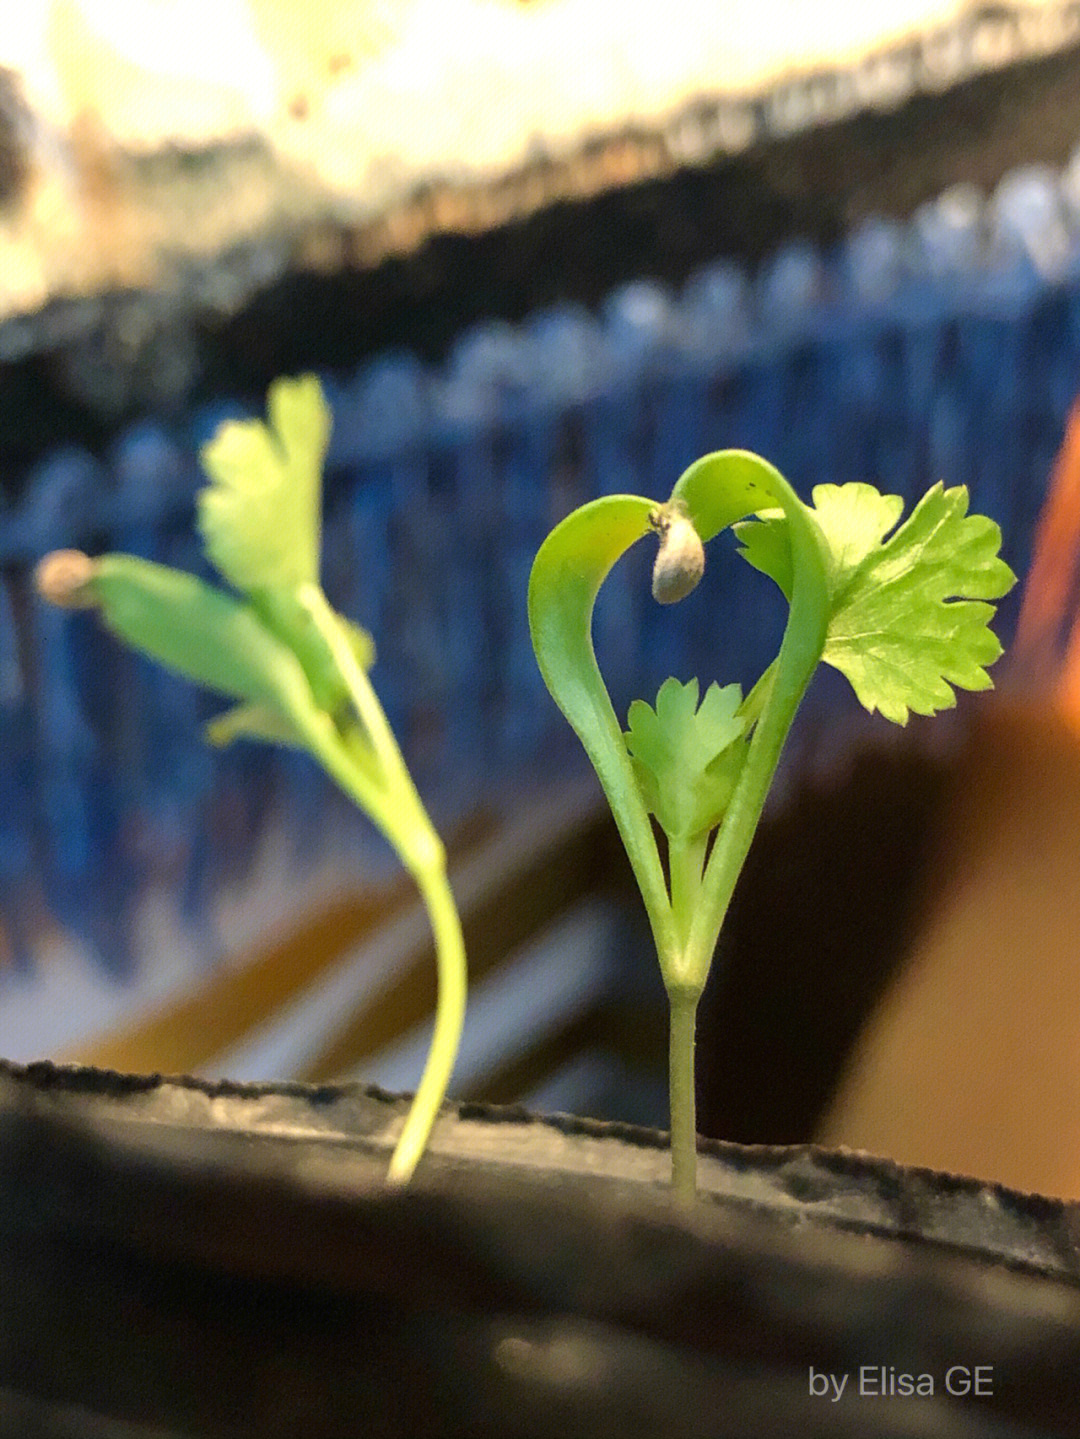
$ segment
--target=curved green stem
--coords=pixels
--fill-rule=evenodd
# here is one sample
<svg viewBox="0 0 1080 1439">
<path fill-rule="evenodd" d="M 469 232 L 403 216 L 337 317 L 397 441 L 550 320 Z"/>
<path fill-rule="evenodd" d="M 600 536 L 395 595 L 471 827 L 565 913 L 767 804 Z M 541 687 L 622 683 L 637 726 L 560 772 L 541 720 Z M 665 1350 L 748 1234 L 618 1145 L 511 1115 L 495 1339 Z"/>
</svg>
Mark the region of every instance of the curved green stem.
<svg viewBox="0 0 1080 1439">
<path fill-rule="evenodd" d="M 658 953 L 665 954 L 677 945 L 673 914 L 653 831 L 633 771 L 622 732 L 597 663 L 591 633 L 592 612 L 600 587 L 615 563 L 630 546 L 651 532 L 650 519 L 655 503 L 639 496 L 615 495 L 592 501 L 570 514 L 547 536 L 534 561 L 529 581 L 528 614 L 534 652 L 547 687 L 581 741 L 602 785 L 645 904 Z"/>
<path fill-rule="evenodd" d="M 308 584 L 299 587 L 298 596 L 315 626 L 326 642 L 348 691 L 354 707 L 389 778 L 404 778 L 411 790 L 412 784 L 398 746 L 371 683 L 341 631 L 336 617 L 320 587 Z"/>
<path fill-rule="evenodd" d="M 461 1041 L 467 989 L 467 967 L 460 920 L 445 872 L 445 851 L 417 797 L 415 815 L 394 808 L 391 795 L 373 795 L 371 783 L 359 774 L 328 718 L 326 730 L 307 730 L 312 750 L 343 789 L 364 808 L 389 841 L 417 883 L 429 917 L 436 948 L 437 990 L 434 1033 L 425 1068 L 389 1167 L 388 1179 L 395 1184 L 407 1181 L 420 1158 L 447 1089 Z"/>
<path fill-rule="evenodd" d="M 438 972 L 438 996 L 432 1041 L 422 1076 L 389 1166 L 388 1181 L 394 1184 L 406 1183 L 411 1176 L 426 1146 L 436 1117 L 445 1097 L 458 1051 L 464 1019 L 466 999 L 466 960 L 460 920 L 444 868 L 434 865 L 413 872 L 428 912 L 435 941 Z"/>
<path fill-rule="evenodd" d="M 724 917 L 755 832 L 795 714 L 823 654 L 829 615 L 827 550 L 817 523 L 778 471 L 755 456 L 732 452 L 699 460 L 678 481 L 673 494 L 683 500 L 705 539 L 732 520 L 743 486 L 754 485 L 760 497 L 749 509 L 759 511 L 766 496 L 782 508 L 788 522 L 792 579 L 789 613 L 779 654 L 743 702 L 742 711 L 756 721 L 748 752 L 705 868 L 684 951 L 672 976 L 675 983 L 704 984 Z M 718 463 L 728 466 L 734 483 L 720 485 L 715 482 L 723 470 Z"/>
<path fill-rule="evenodd" d="M 313 751 L 340 786 L 363 807 L 385 835 L 417 883 L 428 915 L 436 947 L 437 993 L 433 1035 L 425 1067 L 387 1173 L 392 1184 L 405 1184 L 416 1168 L 446 1094 L 461 1041 L 467 992 L 467 966 L 460 919 L 446 875 L 446 853 L 419 798 L 368 678 L 343 640 L 333 615 L 320 593 L 309 609 L 332 648 L 358 714 L 376 748 L 382 782 L 379 786 L 358 770 L 330 719 L 324 716 L 325 725 L 308 725 L 306 732 Z"/>
</svg>

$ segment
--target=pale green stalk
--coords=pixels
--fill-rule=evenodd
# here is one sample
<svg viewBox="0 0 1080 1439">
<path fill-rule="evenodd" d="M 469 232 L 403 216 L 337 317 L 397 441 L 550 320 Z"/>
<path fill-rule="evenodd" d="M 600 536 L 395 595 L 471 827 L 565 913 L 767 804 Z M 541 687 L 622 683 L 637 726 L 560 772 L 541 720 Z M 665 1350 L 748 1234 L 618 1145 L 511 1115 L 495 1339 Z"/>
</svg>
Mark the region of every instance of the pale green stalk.
<svg viewBox="0 0 1080 1439">
<path fill-rule="evenodd" d="M 671 1124 L 672 1177 L 674 1192 L 680 1200 L 693 1199 L 696 1183 L 696 1104 L 694 1074 L 694 1039 L 697 1008 L 705 980 L 688 979 L 684 984 L 669 978 L 666 985 L 669 998 L 669 1093 Z M 701 885 L 708 835 L 704 833 L 689 837 L 669 838 L 668 849 L 671 909 L 680 949 L 678 954 L 668 953 L 660 956 L 665 977 L 685 970 L 684 962 Z"/>
<path fill-rule="evenodd" d="M 438 977 L 438 995 L 433 1036 L 424 1070 L 405 1124 L 392 1157 L 387 1176 L 390 1183 L 408 1182 L 425 1148 L 448 1087 L 458 1050 L 465 1015 L 467 978 L 464 944 L 458 912 L 443 867 L 433 865 L 412 871 L 426 905 L 435 939 Z"/>
<path fill-rule="evenodd" d="M 333 653 L 357 713 L 375 749 L 384 781 L 384 795 L 375 797 L 368 777 L 359 773 L 332 728 L 317 740 L 319 756 L 338 782 L 373 817 L 417 883 L 429 917 L 436 948 L 437 994 L 434 1033 L 423 1073 L 390 1165 L 388 1176 L 390 1183 L 407 1183 L 421 1157 L 448 1087 L 459 1046 L 464 1020 L 467 985 L 467 966 L 459 916 L 447 878 L 445 850 L 418 796 L 371 683 L 346 642 L 321 589 L 305 585 L 301 599 Z"/>
<path fill-rule="evenodd" d="M 696 1192 L 696 1161 L 697 1155 L 695 1077 L 695 1026 L 701 986 L 683 988 L 670 986 L 668 990 L 670 1018 L 669 1041 L 669 1087 L 671 1118 L 672 1185 L 676 1199 L 683 1203 L 693 1202 Z"/>
</svg>

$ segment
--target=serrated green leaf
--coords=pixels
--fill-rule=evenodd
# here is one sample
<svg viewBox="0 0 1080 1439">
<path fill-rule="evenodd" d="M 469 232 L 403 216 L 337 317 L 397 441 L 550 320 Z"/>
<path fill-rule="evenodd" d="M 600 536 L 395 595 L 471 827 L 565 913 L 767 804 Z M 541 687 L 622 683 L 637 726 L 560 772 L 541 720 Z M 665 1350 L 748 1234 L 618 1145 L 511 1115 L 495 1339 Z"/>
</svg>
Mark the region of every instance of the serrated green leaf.
<svg viewBox="0 0 1080 1439">
<path fill-rule="evenodd" d="M 821 527 L 829 550 L 834 602 L 838 598 L 836 591 L 870 553 L 878 547 L 882 537 L 899 521 L 904 501 L 898 496 L 882 494 L 869 484 L 853 483 L 844 486 L 820 485 L 813 490 L 814 505 L 810 511 Z M 740 554 L 753 566 L 773 578 L 788 599 L 791 593 L 791 559 L 787 520 L 780 510 L 772 510 L 734 527 L 740 542 Z"/>
<path fill-rule="evenodd" d="M 834 578 L 841 585 L 845 576 L 853 575 L 862 562 L 878 549 L 884 536 L 898 523 L 903 511 L 903 497 L 882 494 L 873 486 L 862 482 L 842 485 L 822 484 L 813 489 L 813 512 L 824 533 L 831 554 Z"/>
<path fill-rule="evenodd" d="M 1001 655 L 1001 643 L 988 627 L 995 608 L 988 601 L 1000 598 L 1015 584 L 1015 576 L 999 556 L 1001 529 L 986 516 L 968 516 L 968 492 L 963 486 L 945 490 L 939 482 L 923 497 L 907 521 L 845 574 L 838 575 L 824 659 L 847 676 L 863 706 L 903 725 L 911 712 L 927 715 L 956 704 L 952 685 L 974 691 L 993 687 L 985 668 Z M 819 517 L 830 538 L 842 507 L 839 492 L 829 494 Z"/>
<path fill-rule="evenodd" d="M 738 554 L 754 567 L 774 580 L 790 603 L 792 593 L 793 573 L 788 521 L 781 510 L 764 511 L 756 518 L 739 522 L 732 527 L 739 541 Z"/>
<path fill-rule="evenodd" d="M 318 583 L 322 467 L 330 432 L 330 414 L 317 378 L 309 375 L 296 379 L 280 379 L 271 386 L 268 399 L 268 420 L 228 421 L 201 451 L 201 460 L 212 482 L 198 496 L 198 525 L 207 554 L 222 576 L 243 593 L 270 587 L 294 588 L 302 583 Z"/>
<path fill-rule="evenodd" d="M 710 831 L 721 822 L 746 751 L 744 745 L 737 745 L 746 728 L 746 720 L 736 713 L 743 699 L 738 684 L 722 688 L 713 682 L 698 707 L 699 684 L 695 678 L 685 685 L 670 677 L 659 689 L 655 710 L 642 700 L 634 701 L 629 708 L 626 742 L 644 802 L 669 837 L 686 838 Z"/>
<path fill-rule="evenodd" d="M 830 556 L 830 617 L 823 659 L 847 676 L 863 706 L 903 725 L 911 712 L 928 715 L 955 704 L 954 686 L 976 691 L 992 687 L 985 668 L 1000 656 L 1001 645 L 988 626 L 995 610 L 990 602 L 1009 591 L 1016 578 L 999 556 L 1000 528 L 985 516 L 969 516 L 967 489 L 935 486 L 887 540 L 902 511 L 902 500 L 863 484 L 816 486 L 812 513 L 824 536 Z M 786 519 L 775 514 L 737 526 L 744 557 L 790 593 L 791 568 Z"/>
</svg>

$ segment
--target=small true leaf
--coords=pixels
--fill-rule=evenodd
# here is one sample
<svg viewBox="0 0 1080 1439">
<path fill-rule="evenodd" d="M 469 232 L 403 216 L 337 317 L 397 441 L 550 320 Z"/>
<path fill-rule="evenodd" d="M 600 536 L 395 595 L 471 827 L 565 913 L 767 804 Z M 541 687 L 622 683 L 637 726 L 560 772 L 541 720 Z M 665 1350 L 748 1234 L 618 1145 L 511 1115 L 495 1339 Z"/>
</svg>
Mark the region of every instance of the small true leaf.
<svg viewBox="0 0 1080 1439">
<path fill-rule="evenodd" d="M 670 677 L 659 689 L 655 710 L 642 700 L 632 702 L 628 716 L 629 729 L 625 737 L 645 804 L 669 837 L 687 838 L 714 829 L 723 817 L 745 753 L 745 746 L 737 744 L 746 729 L 746 720 L 737 713 L 742 698 L 738 684 L 722 688 L 713 682 L 698 708 L 699 687 L 696 678 L 685 685 Z"/>
<path fill-rule="evenodd" d="M 267 420 L 228 421 L 202 450 L 201 459 L 212 481 L 198 496 L 198 523 L 207 554 L 222 576 L 243 592 L 272 587 L 293 588 L 304 583 L 317 584 L 320 546 L 321 473 L 330 431 L 330 415 L 318 381 L 314 376 L 281 380 L 270 386 Z"/>
</svg>

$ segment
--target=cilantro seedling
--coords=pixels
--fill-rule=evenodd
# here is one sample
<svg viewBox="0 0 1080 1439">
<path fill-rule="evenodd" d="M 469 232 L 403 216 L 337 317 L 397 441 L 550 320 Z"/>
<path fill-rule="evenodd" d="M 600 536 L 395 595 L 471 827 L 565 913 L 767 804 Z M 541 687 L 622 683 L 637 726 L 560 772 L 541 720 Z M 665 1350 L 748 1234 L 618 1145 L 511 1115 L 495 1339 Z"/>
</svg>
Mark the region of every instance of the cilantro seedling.
<svg viewBox="0 0 1080 1439">
<path fill-rule="evenodd" d="M 198 523 L 207 556 L 232 591 L 216 588 L 189 574 L 126 554 L 109 554 L 93 559 L 73 550 L 46 555 L 37 568 L 38 590 L 56 603 L 97 609 L 107 628 L 138 651 L 237 703 L 207 726 L 208 740 L 219 746 L 241 738 L 281 743 L 308 751 L 382 831 L 419 886 L 436 940 L 438 995 L 431 1047 L 417 1092 L 389 1166 L 389 1180 L 405 1183 L 415 1169 L 448 1086 L 460 1040 L 466 996 L 465 957 L 459 916 L 447 881 L 445 851 L 422 805 L 369 678 L 375 650 L 370 634 L 331 609 L 319 583 L 322 467 L 330 433 L 330 414 L 317 379 L 277 380 L 268 393 L 268 421 L 226 421 L 200 455 L 211 481 L 198 497 Z"/>
<path fill-rule="evenodd" d="M 697 1187 L 693 1049 L 697 1008 L 724 918 L 799 704 L 820 661 L 844 672 L 865 708 L 903 725 L 911 712 L 928 715 L 955 705 L 954 686 L 974 691 L 992 687 L 986 669 L 1002 651 L 989 625 L 996 601 L 1016 580 L 999 555 L 1001 531 L 989 518 L 969 514 L 967 489 L 933 487 L 901 525 L 902 501 L 864 484 L 818 485 L 808 507 L 772 465 L 745 451 L 705 455 L 682 475 L 665 505 L 631 494 L 604 497 L 575 510 L 552 531 L 538 551 L 529 582 L 529 621 L 537 662 L 552 696 L 582 741 L 607 797 L 645 903 L 670 1004 L 669 1071 L 673 1186 L 680 1199 L 692 1198 Z M 789 615 L 779 653 L 744 699 L 738 686 L 710 685 L 700 703 L 698 683 L 666 679 L 653 706 L 634 700 L 623 733 L 596 662 L 591 633 L 593 606 L 602 583 L 623 552 L 651 531 L 659 536 L 652 591 L 659 603 L 675 603 L 690 593 L 704 572 L 704 544 L 729 525 L 735 529 L 744 559 L 774 580 L 788 601 Z M 666 838 L 666 872 L 649 816 Z"/>
</svg>

